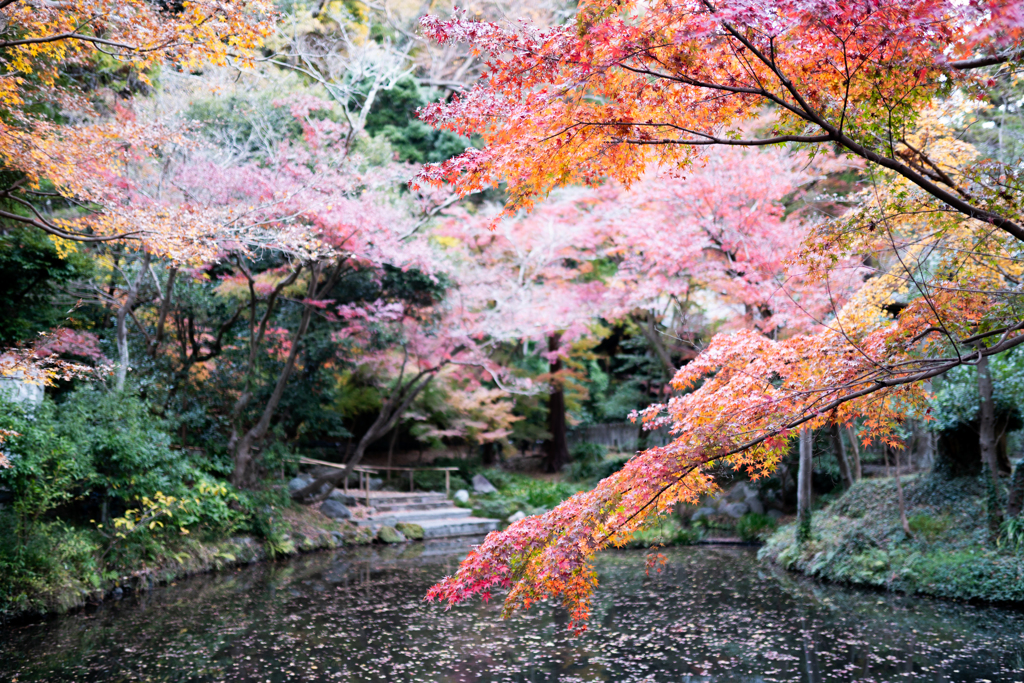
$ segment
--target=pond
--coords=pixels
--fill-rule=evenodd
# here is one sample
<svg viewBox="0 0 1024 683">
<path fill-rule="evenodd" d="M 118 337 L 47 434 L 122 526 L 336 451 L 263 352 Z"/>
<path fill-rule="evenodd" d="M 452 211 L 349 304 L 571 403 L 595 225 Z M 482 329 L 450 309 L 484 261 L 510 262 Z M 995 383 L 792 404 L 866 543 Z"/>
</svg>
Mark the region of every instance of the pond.
<svg viewBox="0 0 1024 683">
<path fill-rule="evenodd" d="M 547 604 L 504 621 L 499 618 L 500 604 L 475 602 L 447 612 L 421 599 L 432 582 L 455 569 L 467 543 L 450 541 L 324 553 L 197 578 L 49 622 L 6 628 L 0 635 L 0 681 L 153 682 L 218 681 L 272 683 L 291 681 L 400 682 L 581 681 L 1024 681 L 1024 614 L 1016 611 L 847 589 L 803 580 L 759 564 L 750 549 L 714 547 L 666 548 L 667 563 L 661 573 L 645 576 L 643 551 L 607 552 L 598 559 L 600 585 L 589 632 L 577 639 L 565 630 L 565 611 Z"/>
</svg>

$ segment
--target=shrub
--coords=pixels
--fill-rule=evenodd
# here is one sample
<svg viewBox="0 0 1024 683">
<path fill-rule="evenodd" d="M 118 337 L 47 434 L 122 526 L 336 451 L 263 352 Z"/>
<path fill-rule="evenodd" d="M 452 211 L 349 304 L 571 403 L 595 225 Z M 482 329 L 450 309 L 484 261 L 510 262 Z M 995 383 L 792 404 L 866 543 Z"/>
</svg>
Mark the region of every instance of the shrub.
<svg viewBox="0 0 1024 683">
<path fill-rule="evenodd" d="M 777 526 L 776 522 L 771 518 L 766 515 L 757 513 L 750 512 L 742 516 L 736 523 L 736 532 L 740 539 L 748 542 L 759 541 L 763 540 L 773 533 Z"/>
<path fill-rule="evenodd" d="M 1018 516 L 1005 519 L 1000 527 L 999 542 L 1000 547 L 1005 546 L 1014 551 L 1018 552 L 1024 548 L 1024 516 Z"/>
<path fill-rule="evenodd" d="M 576 444 L 571 450 L 571 463 L 569 477 L 571 481 L 584 481 L 594 478 L 602 466 L 607 450 L 605 446 L 591 442 L 584 441 Z"/>
<path fill-rule="evenodd" d="M 633 548 L 647 548 L 655 546 L 682 545 L 691 545 L 697 543 L 704 536 L 703 531 L 695 527 L 683 527 L 675 515 L 666 515 L 659 518 L 656 523 L 635 533 L 626 546 Z"/>
<path fill-rule="evenodd" d="M 929 540 L 934 540 L 949 528 L 949 520 L 945 517 L 934 517 L 925 513 L 919 513 L 908 517 L 908 525 L 913 533 L 924 537 Z"/>
</svg>

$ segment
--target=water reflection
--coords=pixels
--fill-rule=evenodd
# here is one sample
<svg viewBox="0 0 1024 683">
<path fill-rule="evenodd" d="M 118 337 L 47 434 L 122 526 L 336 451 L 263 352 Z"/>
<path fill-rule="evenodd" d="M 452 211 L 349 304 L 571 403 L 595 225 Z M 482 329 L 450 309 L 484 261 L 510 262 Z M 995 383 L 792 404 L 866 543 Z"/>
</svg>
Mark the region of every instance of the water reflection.
<svg viewBox="0 0 1024 683">
<path fill-rule="evenodd" d="M 475 603 L 446 613 L 421 599 L 434 580 L 453 571 L 469 546 L 453 541 L 305 556 L 292 561 L 194 579 L 88 613 L 13 629 L 0 636 L 0 681 L 233 681 L 251 683 L 298 681 L 394 682 L 419 681 L 610 681 L 1024 681 L 1024 616 L 1019 612 L 850 590 L 810 582 L 760 566 L 748 549 L 688 548 L 666 550 L 668 563 L 660 575 L 645 576 L 643 553 L 628 551 L 604 554 L 597 563 L 602 582 L 595 602 L 590 632 L 578 639 L 566 632 L 564 611 L 545 605 L 503 622 L 498 619 L 500 605 Z"/>
</svg>

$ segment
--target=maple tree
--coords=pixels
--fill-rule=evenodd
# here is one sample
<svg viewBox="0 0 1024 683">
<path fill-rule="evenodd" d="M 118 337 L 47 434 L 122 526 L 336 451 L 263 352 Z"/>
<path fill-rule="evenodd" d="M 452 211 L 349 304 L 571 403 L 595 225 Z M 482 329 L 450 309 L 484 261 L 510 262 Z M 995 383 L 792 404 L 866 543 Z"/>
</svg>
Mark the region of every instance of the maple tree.
<svg viewBox="0 0 1024 683">
<path fill-rule="evenodd" d="M 552 597 L 564 601 L 574 628 L 584 628 L 596 578 L 588 559 L 600 549 L 620 543 L 679 501 L 692 502 L 715 487 L 709 467 L 721 463 L 755 478 L 771 473 L 799 431 L 860 421 L 862 431 L 898 449 L 893 428 L 907 414 L 925 410 L 923 381 L 964 363 L 974 363 L 1024 342 L 1015 292 L 1016 258 L 1022 246 L 1020 173 L 1015 165 L 983 158 L 959 137 L 957 127 L 969 126 L 970 98 L 984 95 L 989 69 L 1020 61 L 1024 20 L 1019 3 L 882 0 L 867 3 L 734 1 L 728 2 L 581 3 L 574 22 L 550 28 L 427 18 L 424 29 L 439 42 L 466 41 L 490 58 L 483 80 L 465 96 L 424 109 L 426 120 L 464 135 L 478 133 L 486 145 L 423 171 L 423 182 L 448 183 L 465 194 L 499 182 L 507 184 L 506 216 L 527 208 L 559 186 L 615 180 L 628 187 L 638 184 L 652 165 L 684 171 L 704 161 L 709 147 L 823 146 L 864 160 L 869 183 L 855 211 L 815 226 L 796 256 L 810 282 L 823 285 L 852 258 L 870 258 L 876 275 L 845 304 L 830 301 L 831 314 L 820 331 L 774 339 L 749 329 L 716 337 L 705 351 L 676 373 L 671 385 L 680 394 L 637 415 L 647 426 L 670 426 L 673 442 L 638 454 L 619 472 L 542 516 L 519 521 L 470 553 L 456 574 L 431 589 L 428 597 L 453 603 L 504 588 L 506 612 Z"/>
<path fill-rule="evenodd" d="M 98 58 L 107 58 L 132 74 L 142 86 L 148 82 L 147 70 L 161 64 L 191 70 L 208 63 L 224 63 L 229 55 L 253 49 L 270 30 L 273 4 L 259 0 L 224 2 L 188 2 L 177 8 L 136 0 L 125 2 L 73 2 L 47 3 L 15 0 L 0 7 L 6 29 L 0 44 L 5 73 L 0 98 L 9 112 L 0 126 L 0 159 L 14 180 L 3 190 L 5 198 L 21 210 L 0 212 L 5 219 L 27 223 L 57 237 L 80 241 L 98 241 L 149 236 L 154 246 L 188 231 L 188 224 L 180 225 L 181 216 L 167 216 L 158 211 L 139 211 L 130 200 L 133 195 L 121 172 L 124 164 L 175 137 L 175 132 L 159 126 L 140 125 L 123 105 L 98 106 L 95 95 L 61 78 L 67 68 L 94 68 Z M 72 207 L 84 206 L 94 209 L 83 216 L 51 216 L 35 208 L 39 197 L 58 198 Z"/>
</svg>

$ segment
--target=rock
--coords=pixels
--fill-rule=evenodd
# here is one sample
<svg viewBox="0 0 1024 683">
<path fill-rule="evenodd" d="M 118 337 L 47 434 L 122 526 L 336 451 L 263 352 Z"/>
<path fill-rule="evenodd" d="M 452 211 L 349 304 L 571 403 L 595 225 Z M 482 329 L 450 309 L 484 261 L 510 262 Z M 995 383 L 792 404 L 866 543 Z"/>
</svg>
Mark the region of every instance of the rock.
<svg viewBox="0 0 1024 683">
<path fill-rule="evenodd" d="M 523 519 L 527 516 L 524 512 L 520 510 L 508 517 L 506 521 L 511 524 L 519 521 Z"/>
<path fill-rule="evenodd" d="M 338 531 L 330 531 L 331 534 L 335 541 L 339 545 L 343 545 L 345 540 L 344 534 Z"/>
<path fill-rule="evenodd" d="M 750 511 L 754 513 L 763 515 L 765 510 L 763 505 L 760 500 L 756 497 L 750 497 L 743 502 L 749 507 Z"/>
<path fill-rule="evenodd" d="M 454 498 L 457 502 L 462 503 L 468 503 L 470 497 L 468 491 L 464 489 L 461 489 L 455 492 Z"/>
<path fill-rule="evenodd" d="M 116 586 L 111 592 L 111 597 L 115 600 L 120 600 L 123 596 L 123 590 L 120 586 Z"/>
<path fill-rule="evenodd" d="M 757 497 L 757 491 L 746 482 L 741 481 L 734 485 L 730 490 L 726 497 L 729 502 L 745 502 L 748 498 Z"/>
<path fill-rule="evenodd" d="M 768 517 L 775 521 L 779 521 L 784 515 L 782 512 L 776 509 L 772 509 L 767 512 Z"/>
<path fill-rule="evenodd" d="M 699 520 L 704 517 L 708 517 L 716 514 L 717 510 L 711 507 L 700 507 L 691 517 L 691 521 L 694 522 L 700 521 Z"/>
<path fill-rule="evenodd" d="M 300 475 L 289 481 L 288 486 L 290 493 L 293 493 L 304 488 L 313 481 L 312 477 L 308 475 Z"/>
<path fill-rule="evenodd" d="M 402 533 L 392 526 L 382 526 L 377 533 L 377 538 L 382 542 L 391 544 L 405 542 L 407 539 Z"/>
<path fill-rule="evenodd" d="M 298 491 L 304 488 L 314 481 L 314 477 L 309 474 L 301 474 L 288 482 L 289 493 L 293 494 Z M 320 488 L 320 493 L 323 494 L 332 486 L 329 484 L 325 484 Z"/>
<path fill-rule="evenodd" d="M 383 479 L 370 477 L 368 482 L 368 486 L 371 491 L 378 491 L 382 489 L 383 485 Z"/>
<path fill-rule="evenodd" d="M 408 539 L 413 540 L 422 540 L 424 536 L 424 530 L 419 524 L 404 522 L 400 522 L 395 525 L 396 532 L 397 531 Z"/>
<path fill-rule="evenodd" d="M 726 504 L 719 508 L 719 512 L 727 515 L 735 519 L 738 519 L 751 510 L 746 503 L 737 502 Z"/>
<path fill-rule="evenodd" d="M 496 493 L 497 489 L 481 474 L 477 474 L 472 479 L 472 484 L 475 492 L 479 494 L 485 494 Z"/>
<path fill-rule="evenodd" d="M 341 502 L 333 498 L 329 498 L 322 503 L 320 508 L 320 512 L 333 519 L 350 519 L 352 515 L 351 511 Z"/>
<path fill-rule="evenodd" d="M 348 506 L 353 506 L 357 504 L 356 498 L 353 495 L 347 494 L 341 489 L 335 489 L 330 493 L 329 498 L 337 501 L 343 505 Z"/>
</svg>

